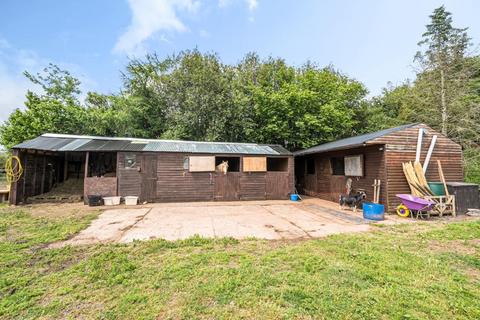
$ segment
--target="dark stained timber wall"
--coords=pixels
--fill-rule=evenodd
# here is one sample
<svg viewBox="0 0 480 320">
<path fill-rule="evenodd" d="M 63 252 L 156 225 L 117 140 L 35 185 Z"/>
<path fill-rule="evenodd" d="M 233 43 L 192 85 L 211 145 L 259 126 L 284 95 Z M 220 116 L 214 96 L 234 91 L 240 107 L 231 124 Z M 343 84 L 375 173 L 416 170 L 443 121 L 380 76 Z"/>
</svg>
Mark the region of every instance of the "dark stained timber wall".
<svg viewBox="0 0 480 320">
<path fill-rule="evenodd" d="M 354 189 L 365 189 L 369 200 L 373 199 L 373 179 L 381 179 L 380 203 L 386 205 L 386 211 L 393 212 L 400 203 L 395 194 L 411 193 L 403 172 L 402 163 L 415 160 L 416 148 L 419 129 L 424 129 L 420 162 L 424 163 L 433 136 L 437 134 L 437 139 L 426 174 L 427 181 L 440 181 L 438 171 L 437 160 L 441 161 L 444 174 L 447 182 L 456 182 L 463 181 L 462 151 L 460 146 L 451 140 L 425 125 L 419 124 L 366 142 L 365 146 L 338 151 L 334 151 L 296 157 L 296 167 L 297 185 L 305 194 L 319 197 L 326 200 L 337 201 L 340 194 L 345 193 L 345 185 L 347 177 L 343 175 L 333 175 L 329 158 L 360 154 L 364 154 L 364 177 L 352 177 L 353 181 L 352 185 Z M 308 174 L 308 166 L 309 159 L 314 165 L 315 171 Z"/>
<path fill-rule="evenodd" d="M 364 175 L 361 177 L 351 177 L 352 181 L 352 189 L 363 189 L 367 194 L 367 200 L 373 200 L 373 184 L 375 179 L 380 179 L 384 184 L 385 180 L 384 154 L 381 146 L 370 146 L 340 151 L 328 152 L 299 158 L 295 161 L 306 161 L 313 158 L 315 162 L 315 173 L 311 174 L 307 174 L 306 167 L 303 176 L 297 177 L 298 181 L 302 186 L 303 192 L 308 195 L 315 196 L 326 200 L 338 202 L 340 194 L 345 194 L 345 188 L 348 177 L 343 175 L 333 175 L 331 165 L 331 158 L 340 158 L 351 155 L 363 155 L 364 169 Z M 380 202 L 383 203 L 386 198 L 385 186 L 382 186 L 380 193 Z"/>
<path fill-rule="evenodd" d="M 294 191 L 293 157 L 282 157 L 288 159 L 288 170 L 280 172 L 244 172 L 240 160 L 240 172 L 219 173 L 215 172 L 190 172 L 184 168 L 184 162 L 191 154 L 179 153 L 156 153 L 156 202 L 180 201 L 241 200 L 285 199 Z M 118 153 L 118 188 L 120 196 L 133 195 L 140 196 L 143 202 L 142 196 L 141 169 L 142 153 L 136 153 L 136 165 L 132 168 L 125 168 L 125 153 Z M 192 154 L 192 156 L 213 156 L 210 154 Z M 217 155 L 224 158 L 229 155 Z"/>
</svg>

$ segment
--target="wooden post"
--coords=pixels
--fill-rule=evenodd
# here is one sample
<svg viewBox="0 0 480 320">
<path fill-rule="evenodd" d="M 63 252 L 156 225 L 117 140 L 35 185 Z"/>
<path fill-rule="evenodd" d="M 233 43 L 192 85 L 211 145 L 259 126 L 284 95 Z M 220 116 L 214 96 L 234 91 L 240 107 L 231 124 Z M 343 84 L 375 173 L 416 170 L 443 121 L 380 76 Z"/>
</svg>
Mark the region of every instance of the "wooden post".
<svg viewBox="0 0 480 320">
<path fill-rule="evenodd" d="M 25 158 L 24 165 L 24 172 L 23 181 L 22 200 L 20 201 L 25 202 L 26 200 L 26 186 L 27 174 L 30 174 L 27 169 L 28 155 L 25 151 L 24 153 L 24 160 Z"/>
<path fill-rule="evenodd" d="M 425 174 L 428 167 L 433 150 L 437 139 L 437 135 L 434 135 L 432 138 L 432 140 L 429 147 L 426 158 L 423 165 L 423 171 Z"/>
<path fill-rule="evenodd" d="M 444 186 L 445 192 L 446 195 L 449 196 L 448 187 L 447 189 L 446 181 L 444 176 L 442 167 L 441 162 L 440 160 L 437 160 L 438 170 L 441 181 L 442 182 Z"/>
<path fill-rule="evenodd" d="M 33 174 L 33 178 L 32 187 L 33 188 L 31 196 L 37 195 L 36 191 L 37 175 L 37 166 L 38 158 L 36 154 L 34 156 Z"/>
<path fill-rule="evenodd" d="M 17 202 L 17 198 L 18 182 L 21 180 L 13 182 L 12 182 L 10 186 L 9 197 L 9 204 L 11 204 L 15 205 L 19 202 Z M 19 155 L 19 153 L 17 149 L 14 149 L 12 153 L 12 156 L 16 156 L 20 158 Z"/>
<path fill-rule="evenodd" d="M 88 169 L 89 157 L 89 153 L 87 150 L 85 160 L 84 185 L 84 204 L 86 204 L 88 203 L 86 186 L 88 175 Z"/>
<path fill-rule="evenodd" d="M 420 128 L 418 131 L 418 135 L 416 149 L 416 153 L 415 162 L 420 162 L 420 158 L 422 142 L 423 134 L 423 128 Z"/>
<path fill-rule="evenodd" d="M 44 154 L 43 158 L 42 173 L 41 183 L 40 194 L 43 194 L 44 192 L 45 181 L 46 169 L 46 157 Z"/>
<path fill-rule="evenodd" d="M 68 153 L 66 152 L 65 151 L 64 167 L 63 181 L 65 182 L 67 180 L 68 176 Z"/>
</svg>

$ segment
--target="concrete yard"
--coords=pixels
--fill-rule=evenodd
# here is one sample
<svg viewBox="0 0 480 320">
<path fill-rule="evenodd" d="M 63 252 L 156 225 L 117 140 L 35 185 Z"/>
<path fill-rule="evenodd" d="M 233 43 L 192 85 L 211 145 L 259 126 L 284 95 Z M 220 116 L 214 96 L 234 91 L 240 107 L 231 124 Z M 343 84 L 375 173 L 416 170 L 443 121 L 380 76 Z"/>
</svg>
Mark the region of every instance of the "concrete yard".
<svg viewBox="0 0 480 320">
<path fill-rule="evenodd" d="M 339 210 L 336 204 L 326 201 L 311 198 L 300 202 L 282 201 L 247 201 L 225 202 L 169 203 L 154 204 L 138 207 L 129 207 L 121 206 L 106 210 L 95 219 L 90 226 L 71 239 L 61 244 L 83 244 L 115 242 L 123 243 L 138 240 L 158 239 L 175 240 L 183 239 L 198 235 L 204 237 L 231 237 L 239 239 L 251 237 L 276 240 L 281 239 L 313 238 L 326 236 L 331 234 L 347 232 L 360 232 L 370 230 L 370 223 L 362 218 L 360 211 L 356 213 L 345 210 Z M 384 223 L 395 223 L 399 219 L 389 215 Z"/>
</svg>

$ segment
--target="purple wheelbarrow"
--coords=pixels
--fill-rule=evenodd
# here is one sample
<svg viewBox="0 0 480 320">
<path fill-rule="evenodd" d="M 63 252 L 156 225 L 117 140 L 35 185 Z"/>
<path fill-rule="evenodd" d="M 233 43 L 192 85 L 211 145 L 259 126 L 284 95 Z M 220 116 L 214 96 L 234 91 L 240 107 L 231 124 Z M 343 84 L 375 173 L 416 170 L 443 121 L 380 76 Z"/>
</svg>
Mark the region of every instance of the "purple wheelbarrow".
<svg viewBox="0 0 480 320">
<path fill-rule="evenodd" d="M 406 217 L 412 212 L 412 217 L 415 212 L 417 219 L 424 211 L 429 217 L 429 213 L 434 207 L 436 202 L 429 201 L 424 199 L 420 197 L 414 196 L 410 194 L 397 194 L 396 196 L 401 200 L 402 204 L 397 207 L 397 213 L 399 216 Z"/>
</svg>

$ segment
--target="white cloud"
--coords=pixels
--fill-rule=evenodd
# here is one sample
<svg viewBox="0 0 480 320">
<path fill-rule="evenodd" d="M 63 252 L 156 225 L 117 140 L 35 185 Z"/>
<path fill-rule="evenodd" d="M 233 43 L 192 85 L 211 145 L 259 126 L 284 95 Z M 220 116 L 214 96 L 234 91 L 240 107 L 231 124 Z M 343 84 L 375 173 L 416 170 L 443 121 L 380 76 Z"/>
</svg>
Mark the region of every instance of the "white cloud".
<svg viewBox="0 0 480 320">
<path fill-rule="evenodd" d="M 23 71 L 27 69 L 29 70 L 38 69 L 40 60 L 34 52 L 23 50 L 18 50 L 14 48 L 4 39 L 0 39 L 0 121 L 6 120 L 11 112 L 17 108 L 23 108 L 27 90 L 35 90 L 34 85 L 23 76 Z"/>
<path fill-rule="evenodd" d="M 126 32 L 120 36 L 113 50 L 116 53 L 124 53 L 132 55 L 144 54 L 145 50 L 144 43 L 156 33 L 160 31 L 169 31 L 184 32 L 188 30 L 178 16 L 178 12 L 184 11 L 193 13 L 196 12 L 199 6 L 199 2 L 194 0 L 129 0 L 130 8 L 132 12 L 132 20 Z"/>
<path fill-rule="evenodd" d="M 24 109 L 25 96 L 28 90 L 35 92 L 40 92 L 41 88 L 37 85 L 30 82 L 23 74 L 24 71 L 28 71 L 33 74 L 42 71 L 43 68 L 47 67 L 50 61 L 37 55 L 35 52 L 27 50 L 14 48 L 6 39 L 0 38 L 0 122 L 7 120 L 11 112 L 18 108 Z M 82 94 L 80 100 L 85 98 L 87 90 L 96 86 L 96 82 L 87 77 L 79 66 L 71 63 L 54 62 L 61 68 L 69 71 L 82 82 L 81 87 Z"/>
<path fill-rule="evenodd" d="M 249 10 L 252 11 L 256 9 L 258 5 L 258 1 L 256 0 L 246 0 Z"/>
<path fill-rule="evenodd" d="M 251 11 L 255 10 L 258 6 L 258 0 L 243 0 L 246 4 L 247 5 L 249 10 Z M 218 0 L 218 6 L 222 8 L 225 7 L 229 6 L 235 0 Z"/>
</svg>

